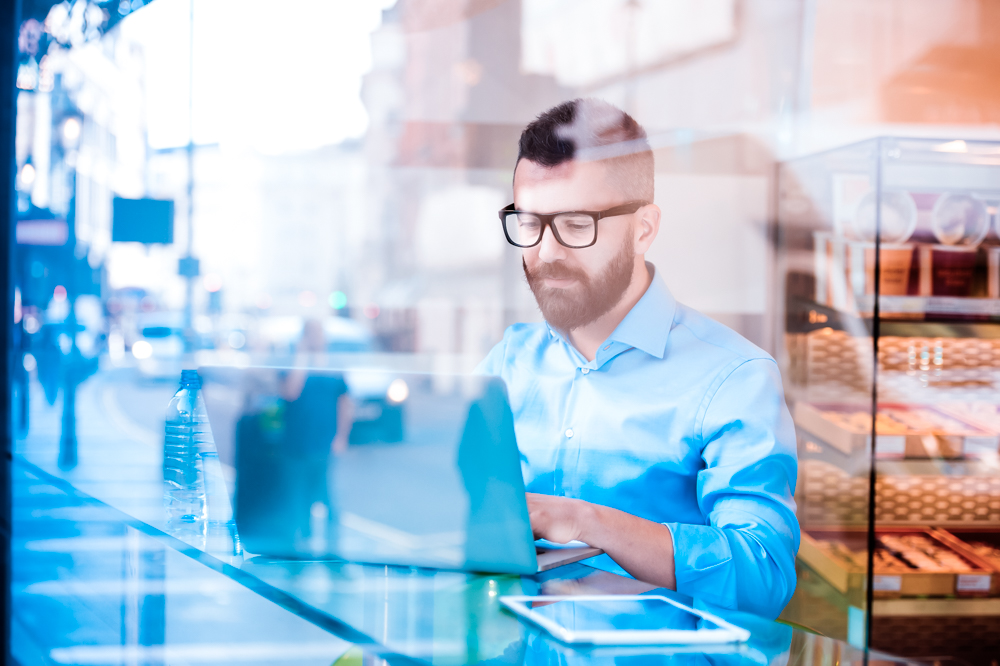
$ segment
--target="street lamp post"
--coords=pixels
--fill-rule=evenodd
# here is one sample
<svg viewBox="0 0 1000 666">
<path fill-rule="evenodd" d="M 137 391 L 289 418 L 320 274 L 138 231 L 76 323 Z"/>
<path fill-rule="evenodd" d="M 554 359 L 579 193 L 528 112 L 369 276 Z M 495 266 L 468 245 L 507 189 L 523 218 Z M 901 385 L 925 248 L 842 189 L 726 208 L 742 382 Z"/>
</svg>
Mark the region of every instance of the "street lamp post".
<svg viewBox="0 0 1000 666">
<path fill-rule="evenodd" d="M 184 315 L 184 340 L 185 352 L 191 354 L 195 348 L 193 324 L 193 309 L 194 281 L 200 272 L 198 259 L 193 256 L 194 172 L 194 145 L 193 128 L 194 118 L 193 107 L 194 87 L 193 83 L 194 69 L 194 0 L 189 0 L 189 140 L 187 146 L 188 181 L 187 186 L 187 230 L 186 253 L 179 263 L 179 272 L 186 280 Z"/>
</svg>

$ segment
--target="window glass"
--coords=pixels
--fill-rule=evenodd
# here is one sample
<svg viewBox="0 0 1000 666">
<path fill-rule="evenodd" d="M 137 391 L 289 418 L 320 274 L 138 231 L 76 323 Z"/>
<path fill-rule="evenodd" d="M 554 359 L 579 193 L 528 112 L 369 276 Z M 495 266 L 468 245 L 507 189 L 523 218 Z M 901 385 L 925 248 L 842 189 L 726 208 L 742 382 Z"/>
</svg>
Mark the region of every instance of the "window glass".
<svg viewBox="0 0 1000 666">
<path fill-rule="evenodd" d="M 733 340 L 738 356 L 766 363 L 777 426 L 729 452 L 779 440 L 774 468 L 789 528 L 774 538 L 800 544 L 780 562 L 751 534 L 741 552 L 789 574 L 780 607 L 762 610 L 745 587 L 709 579 L 698 559 L 742 549 L 671 532 L 690 565 L 686 587 L 747 608 L 855 647 L 986 665 L 1000 647 L 1000 488 L 997 483 L 1000 262 L 995 8 L 986 0 L 935 3 L 731 0 L 306 0 L 291 4 L 249 0 L 69 0 L 24 3 L 17 44 L 11 344 L 14 487 L 14 609 L 22 623 L 67 579 L 56 538 L 87 538 L 79 548 L 103 549 L 105 516 L 117 516 L 112 552 L 123 554 L 126 575 L 79 557 L 81 576 L 127 581 L 131 595 L 94 616 L 127 618 L 95 642 L 134 649 L 167 644 L 168 557 L 145 541 L 153 531 L 223 568 L 371 636 L 381 636 L 407 657 L 426 658 L 421 646 L 459 645 L 455 663 L 497 657 L 517 638 L 494 597 L 543 590 L 542 578 L 462 578 L 453 571 L 384 573 L 412 608 L 438 607 L 422 620 L 372 620 L 369 569 L 330 566 L 323 557 L 349 554 L 423 552 L 419 566 L 484 567 L 501 548 L 476 550 L 477 520 L 502 524 L 514 574 L 534 567 L 523 490 L 543 479 L 553 494 L 579 495 L 606 481 L 639 504 L 658 492 L 661 465 L 687 465 L 684 529 L 717 524 L 721 516 L 694 496 L 721 466 L 712 446 L 766 411 L 734 364 L 731 384 L 691 369 Z M 507 331 L 536 331 L 553 341 L 594 308 L 620 303 L 620 294 L 594 289 L 574 307 L 547 309 L 540 281 L 576 278 L 529 274 L 531 252 L 603 256 L 602 239 L 628 240 L 626 217 L 651 204 L 660 212 L 658 233 L 643 253 L 671 308 L 669 321 L 643 321 L 588 357 L 567 341 L 558 357 L 576 381 L 632 362 L 681 327 L 706 346 L 664 360 L 690 372 L 584 396 L 549 386 L 546 366 L 531 367 L 531 385 L 507 389 L 465 376 L 513 358 L 501 344 Z M 627 164 L 641 140 L 608 140 L 592 127 L 608 107 L 625 113 L 643 128 L 654 163 L 649 183 L 625 167 L 600 181 L 616 194 L 598 205 L 562 205 L 514 189 L 532 142 L 524 129 L 546 111 L 577 99 L 592 100 L 551 139 L 550 154 L 583 145 L 573 164 Z M 240 505 L 272 521 L 280 552 L 318 561 L 292 570 L 246 553 L 233 517 Z M 255 481 L 300 509 L 294 520 L 236 493 L 239 442 L 258 444 Z M 54 632 L 29 650 L 70 649 L 87 612 L 67 609 Z M 664 386 L 684 375 L 682 397 L 705 383 L 703 398 L 673 412 Z M 509 445 L 524 414 L 544 424 L 517 432 L 520 460 L 477 444 Z M 550 444 L 555 451 L 541 476 L 528 460 Z M 359 597 L 312 596 L 347 581 Z M 599 439 L 609 459 L 580 474 Z M 438 517 L 415 536 L 395 522 Z M 419 473 L 436 478 L 434 493 L 410 489 Z M 567 166 L 526 160 L 554 178 Z M 409 448 L 435 439 L 448 440 L 432 452 Z M 780 571 L 762 590 L 780 597 Z M 516 494 L 493 495 L 499 475 Z M 404 511 L 389 506 L 400 495 L 413 498 Z"/>
</svg>

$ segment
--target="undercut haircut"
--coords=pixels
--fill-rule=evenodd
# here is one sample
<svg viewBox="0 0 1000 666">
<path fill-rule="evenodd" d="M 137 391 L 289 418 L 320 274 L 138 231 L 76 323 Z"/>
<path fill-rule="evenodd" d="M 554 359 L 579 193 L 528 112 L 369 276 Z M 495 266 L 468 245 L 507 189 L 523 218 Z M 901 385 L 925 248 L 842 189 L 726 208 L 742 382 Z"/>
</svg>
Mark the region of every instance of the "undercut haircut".
<svg viewBox="0 0 1000 666">
<path fill-rule="evenodd" d="M 580 161 L 599 161 L 605 165 L 613 186 L 629 201 L 641 201 L 652 202 L 654 197 L 654 157 L 644 129 L 628 114 L 608 102 L 592 98 L 578 98 L 561 104 L 542 113 L 523 130 L 519 142 L 518 164 L 523 158 L 550 168 L 574 159 Z"/>
</svg>

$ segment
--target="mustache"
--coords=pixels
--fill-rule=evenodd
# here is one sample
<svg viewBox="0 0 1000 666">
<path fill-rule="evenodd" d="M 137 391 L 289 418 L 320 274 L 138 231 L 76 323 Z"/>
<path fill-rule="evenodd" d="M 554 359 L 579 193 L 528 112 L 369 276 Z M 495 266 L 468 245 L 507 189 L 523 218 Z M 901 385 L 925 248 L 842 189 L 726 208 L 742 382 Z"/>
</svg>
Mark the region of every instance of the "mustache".
<svg viewBox="0 0 1000 666">
<path fill-rule="evenodd" d="M 557 262 L 549 264 L 543 264 L 534 270 L 530 270 L 522 258 L 522 263 L 524 271 L 529 280 L 534 281 L 542 279 L 575 279 L 584 284 L 588 284 L 589 280 L 587 274 L 580 269 L 575 269 L 561 262 Z"/>
</svg>

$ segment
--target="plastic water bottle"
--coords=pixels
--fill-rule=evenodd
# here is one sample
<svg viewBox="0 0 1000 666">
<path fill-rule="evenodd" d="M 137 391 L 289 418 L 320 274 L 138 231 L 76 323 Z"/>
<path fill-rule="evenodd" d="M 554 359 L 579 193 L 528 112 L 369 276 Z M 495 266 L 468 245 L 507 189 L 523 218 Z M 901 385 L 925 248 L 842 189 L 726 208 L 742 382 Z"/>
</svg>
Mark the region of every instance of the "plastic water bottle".
<svg viewBox="0 0 1000 666">
<path fill-rule="evenodd" d="M 163 463 L 164 487 L 164 499 L 168 532 L 188 542 L 204 540 L 206 515 L 206 493 L 202 466 L 200 462 L 201 454 L 210 447 L 214 450 L 203 400 L 200 394 L 201 380 L 196 370 L 182 370 L 180 387 L 169 403 L 166 414 Z"/>
</svg>

